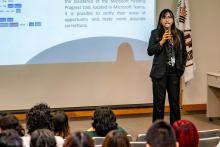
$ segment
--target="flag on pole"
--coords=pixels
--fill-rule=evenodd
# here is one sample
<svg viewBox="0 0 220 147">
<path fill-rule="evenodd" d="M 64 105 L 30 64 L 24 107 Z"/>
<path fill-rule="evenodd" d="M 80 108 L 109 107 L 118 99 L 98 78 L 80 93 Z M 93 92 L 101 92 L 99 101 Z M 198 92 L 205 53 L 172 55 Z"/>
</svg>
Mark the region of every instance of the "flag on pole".
<svg viewBox="0 0 220 147">
<path fill-rule="evenodd" d="M 190 17 L 189 4 L 188 0 L 179 0 L 177 6 L 176 24 L 177 28 L 184 32 L 185 44 L 186 44 L 187 56 L 186 66 L 184 74 L 184 79 L 185 83 L 186 83 L 192 79 L 194 78 L 194 73 L 195 65 L 193 56 L 192 43 L 191 31 L 190 22 Z"/>
</svg>

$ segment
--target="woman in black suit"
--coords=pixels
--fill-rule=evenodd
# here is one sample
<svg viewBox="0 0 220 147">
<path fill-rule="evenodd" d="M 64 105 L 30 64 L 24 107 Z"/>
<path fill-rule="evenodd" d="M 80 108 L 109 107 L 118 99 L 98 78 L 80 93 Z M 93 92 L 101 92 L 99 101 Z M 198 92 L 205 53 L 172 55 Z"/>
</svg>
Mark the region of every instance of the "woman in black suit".
<svg viewBox="0 0 220 147">
<path fill-rule="evenodd" d="M 147 51 L 150 56 L 154 55 L 153 63 L 150 75 L 153 85 L 153 122 L 158 119 L 164 119 L 164 110 L 166 91 L 168 92 L 169 101 L 170 109 L 170 122 L 172 125 L 175 121 L 180 119 L 180 105 L 179 100 L 180 82 L 180 78 L 184 72 L 186 63 L 187 54 L 186 49 L 183 32 L 182 32 L 176 28 L 174 20 L 174 16 L 171 10 L 167 9 L 161 11 L 158 22 L 157 29 L 152 30 Z"/>
</svg>

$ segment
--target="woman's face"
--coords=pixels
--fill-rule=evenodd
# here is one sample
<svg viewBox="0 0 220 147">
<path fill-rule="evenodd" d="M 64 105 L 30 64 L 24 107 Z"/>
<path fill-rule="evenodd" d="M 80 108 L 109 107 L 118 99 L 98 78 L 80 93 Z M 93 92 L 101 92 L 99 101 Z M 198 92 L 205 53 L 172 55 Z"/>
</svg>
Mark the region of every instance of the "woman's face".
<svg viewBox="0 0 220 147">
<path fill-rule="evenodd" d="M 173 19 L 172 15 L 168 12 L 164 15 L 166 16 L 162 16 L 160 20 L 160 22 L 163 26 L 165 29 L 170 29 L 173 23 Z"/>
</svg>

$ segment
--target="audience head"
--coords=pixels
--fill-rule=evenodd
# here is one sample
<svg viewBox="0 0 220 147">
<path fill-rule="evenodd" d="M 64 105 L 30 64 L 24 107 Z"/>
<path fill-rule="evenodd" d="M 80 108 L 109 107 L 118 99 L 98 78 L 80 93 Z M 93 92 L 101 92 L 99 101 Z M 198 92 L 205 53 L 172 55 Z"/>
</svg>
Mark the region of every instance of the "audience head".
<svg viewBox="0 0 220 147">
<path fill-rule="evenodd" d="M 30 147 L 56 147 L 56 140 L 53 133 L 50 130 L 46 129 L 37 129 L 39 130 L 35 130 L 33 133 L 32 131 L 30 143 Z"/>
<path fill-rule="evenodd" d="M 93 139 L 86 134 L 87 133 L 81 132 L 75 132 L 75 133 L 68 135 L 65 141 L 64 146 L 65 147 L 94 147 L 94 143 Z"/>
<path fill-rule="evenodd" d="M 176 143 L 176 138 L 173 130 L 171 125 L 162 120 L 157 120 L 159 121 L 154 122 L 152 126 L 151 126 L 146 134 L 146 138 L 147 144 L 148 147 L 174 147 L 178 146 L 178 143 Z"/>
<path fill-rule="evenodd" d="M 0 134 L 0 147 L 21 147 L 23 146 L 21 137 L 19 135 L 17 131 L 13 129 L 9 129 L 2 131 Z"/>
<path fill-rule="evenodd" d="M 130 147 L 130 143 L 126 134 L 118 131 L 117 130 L 113 130 L 111 131 L 107 134 L 103 143 L 102 147 Z"/>
<path fill-rule="evenodd" d="M 174 122 L 173 126 L 175 134 L 176 134 L 176 138 L 179 143 L 179 147 L 198 147 L 199 141 L 199 135 L 197 129 L 193 123 L 187 120 L 179 120 L 175 122 Z"/>
<path fill-rule="evenodd" d="M 19 120 L 12 114 L 9 113 L 1 115 L 0 120 L 0 131 L 3 131 L 9 129 L 13 129 L 17 131 L 20 136 L 24 136 L 25 132 L 24 128 L 23 128 L 19 122 Z"/>
<path fill-rule="evenodd" d="M 61 111 L 57 111 L 54 116 L 53 118 L 54 126 L 54 131 L 55 135 L 60 136 L 64 138 L 66 138 L 70 133 L 69 124 L 68 122 L 68 118 L 66 114 L 64 113 L 66 112 Z"/>
<path fill-rule="evenodd" d="M 34 131 L 38 129 L 46 129 L 53 130 L 52 123 L 52 116 L 50 112 L 50 108 L 47 104 L 41 103 L 39 104 L 38 104 L 34 106 L 28 111 L 27 116 L 27 125 L 28 133 L 30 134 Z"/>
<path fill-rule="evenodd" d="M 116 117 L 115 115 L 109 107 L 98 107 L 95 111 L 94 113 L 92 126 L 95 130 L 99 137 L 100 136 L 105 136 L 108 132 L 112 130 L 117 129 Z"/>
</svg>

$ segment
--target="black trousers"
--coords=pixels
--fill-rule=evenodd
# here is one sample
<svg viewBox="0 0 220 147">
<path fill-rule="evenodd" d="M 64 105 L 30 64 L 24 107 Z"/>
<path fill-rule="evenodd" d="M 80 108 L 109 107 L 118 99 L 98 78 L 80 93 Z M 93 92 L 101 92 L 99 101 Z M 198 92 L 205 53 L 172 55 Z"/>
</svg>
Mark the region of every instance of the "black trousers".
<svg viewBox="0 0 220 147">
<path fill-rule="evenodd" d="M 158 119 L 164 119 L 164 108 L 165 104 L 166 92 L 167 90 L 169 100 L 170 112 L 170 124 L 173 124 L 175 121 L 180 119 L 180 104 L 179 100 L 180 88 L 180 77 L 176 74 L 168 74 L 163 77 L 164 78 L 158 79 L 152 79 L 153 85 L 153 122 L 157 120 Z"/>
</svg>

